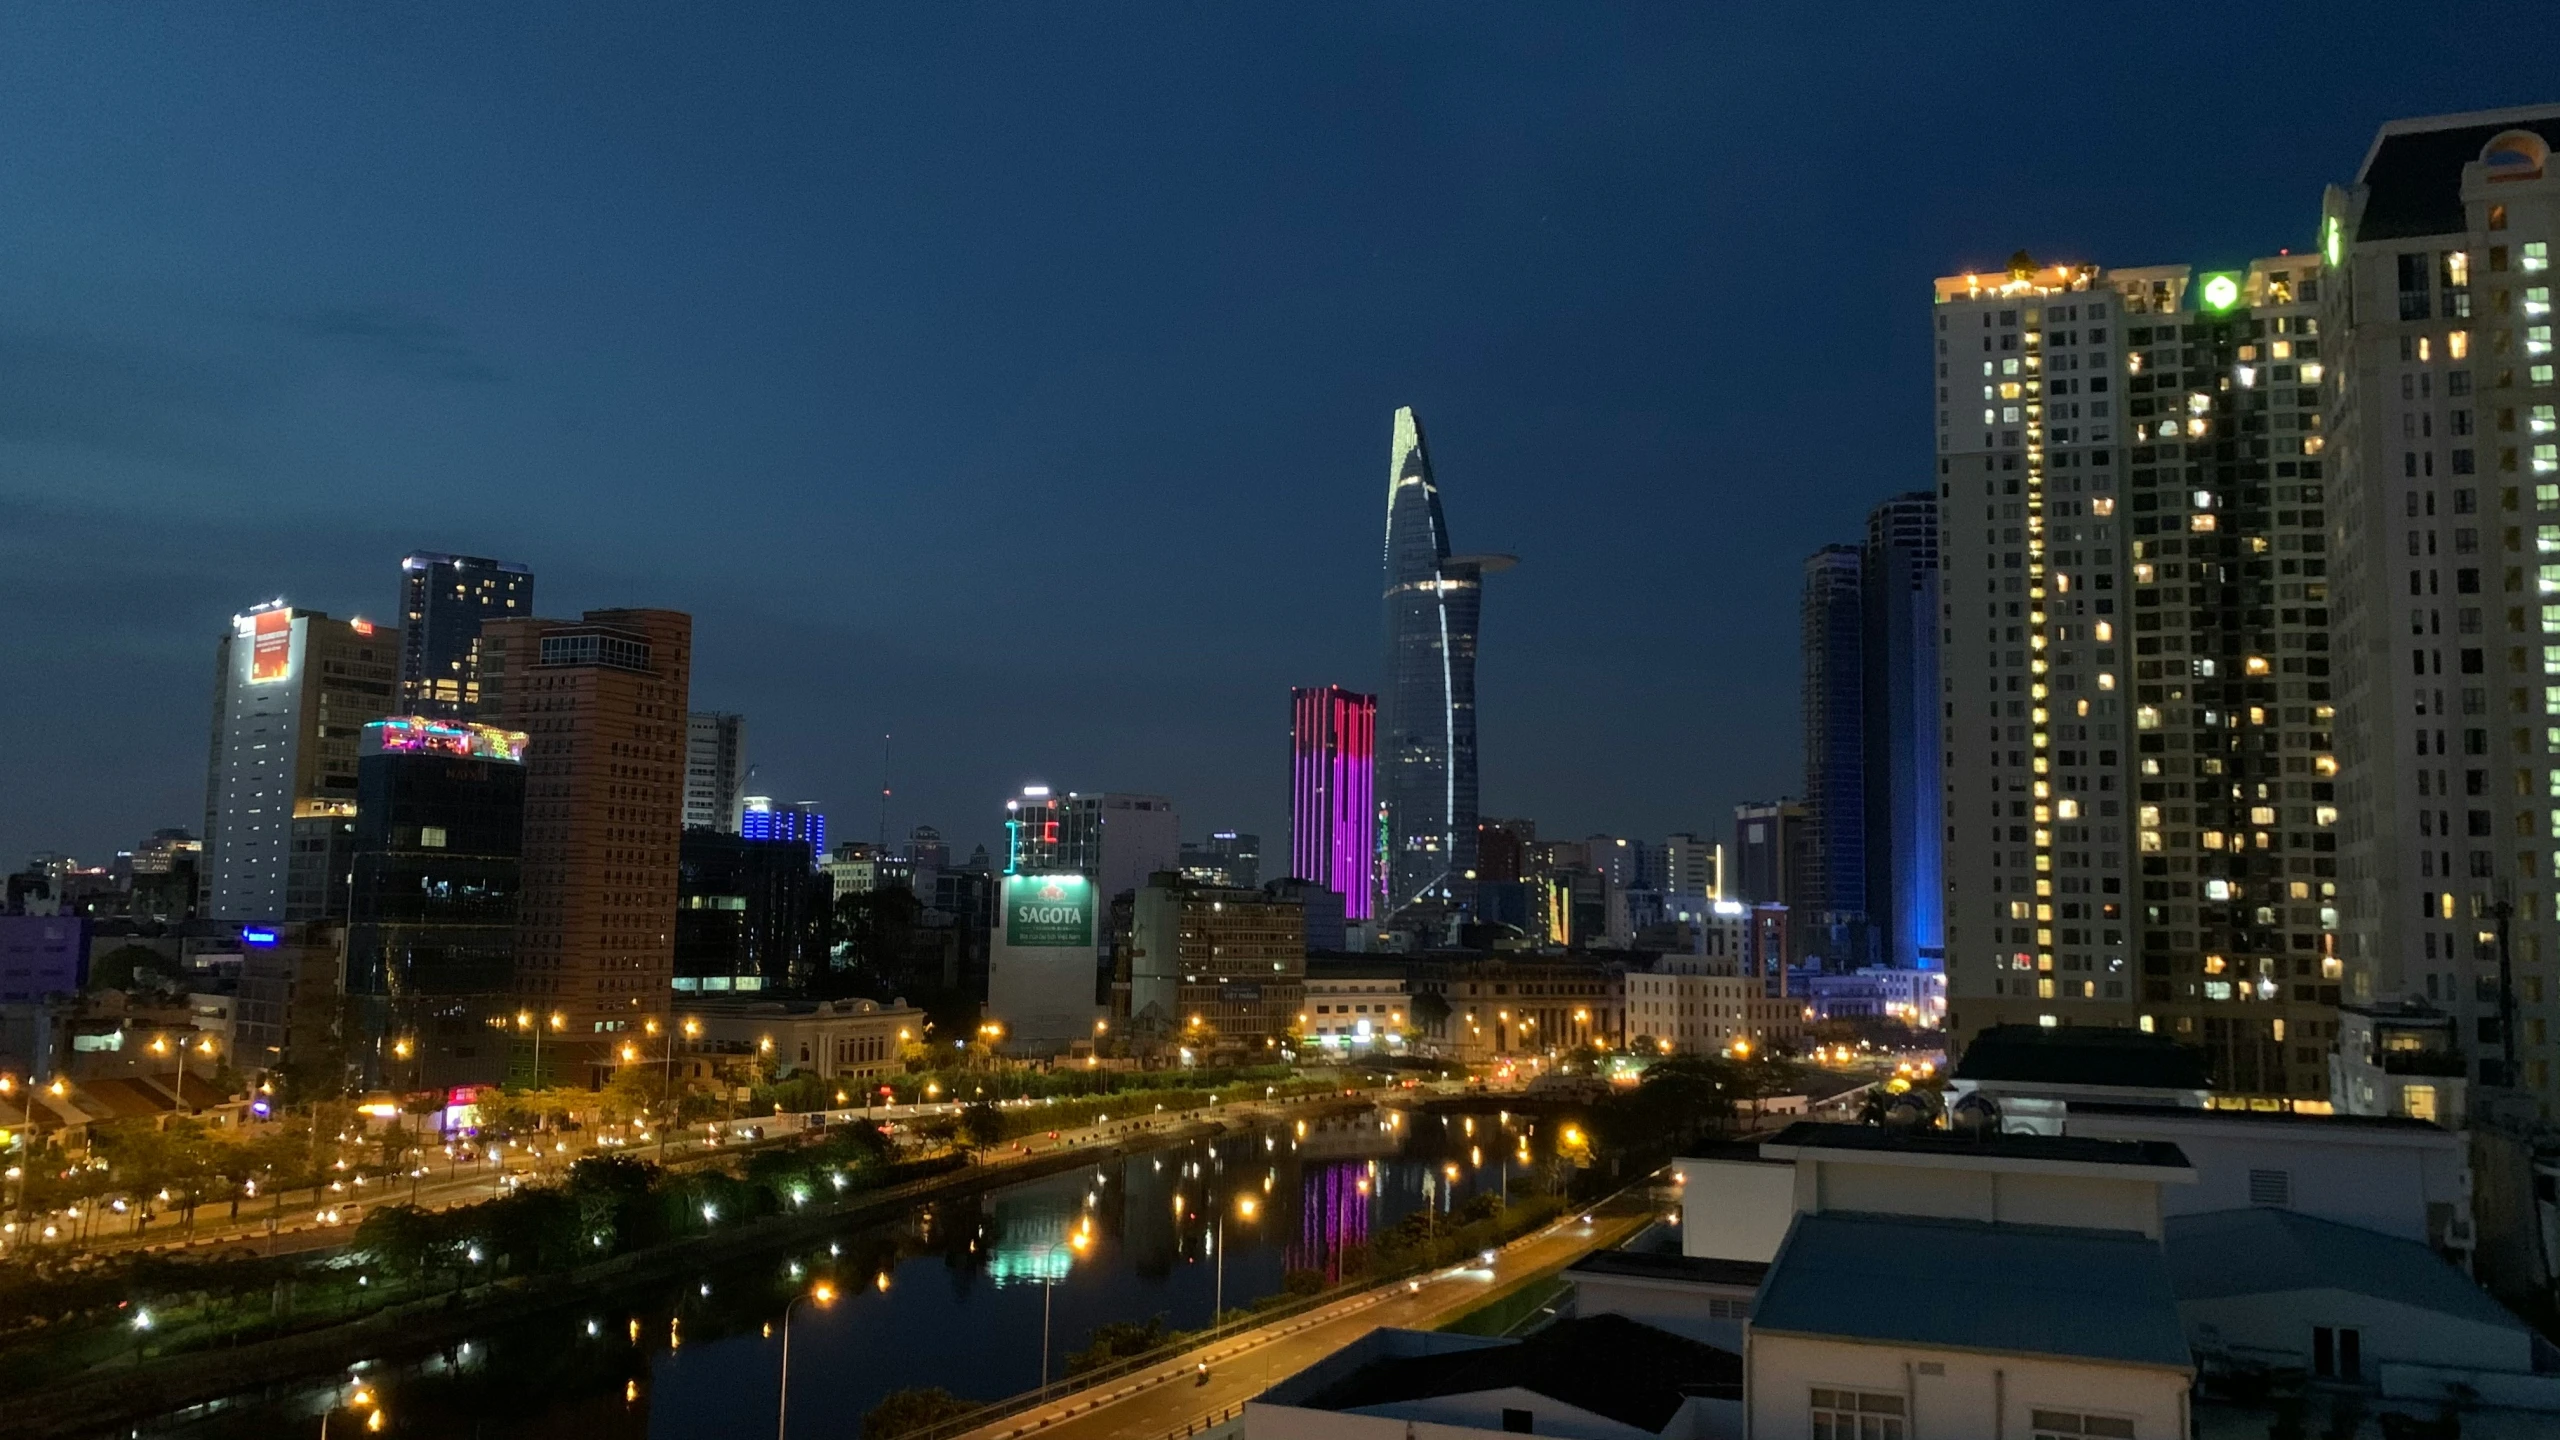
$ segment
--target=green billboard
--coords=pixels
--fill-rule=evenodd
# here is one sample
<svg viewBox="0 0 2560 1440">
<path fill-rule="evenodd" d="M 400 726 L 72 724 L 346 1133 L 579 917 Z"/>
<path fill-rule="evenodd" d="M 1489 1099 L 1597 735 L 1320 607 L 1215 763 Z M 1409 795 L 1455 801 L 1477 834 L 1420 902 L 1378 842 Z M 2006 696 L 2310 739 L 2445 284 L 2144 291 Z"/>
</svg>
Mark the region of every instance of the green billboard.
<svg viewBox="0 0 2560 1440">
<path fill-rule="evenodd" d="M 1096 943 L 1092 880 L 1082 874 L 1032 875 L 1007 875 L 1004 880 L 1005 944 L 1014 947 L 1049 948 L 1083 947 L 1090 950 Z"/>
</svg>

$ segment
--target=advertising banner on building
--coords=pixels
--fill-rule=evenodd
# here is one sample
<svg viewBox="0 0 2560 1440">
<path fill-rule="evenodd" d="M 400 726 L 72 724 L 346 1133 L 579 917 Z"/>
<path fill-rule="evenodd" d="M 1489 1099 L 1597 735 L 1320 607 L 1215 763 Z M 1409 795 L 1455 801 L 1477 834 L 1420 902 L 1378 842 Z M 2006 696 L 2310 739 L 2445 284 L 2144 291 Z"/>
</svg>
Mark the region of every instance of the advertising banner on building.
<svg viewBox="0 0 2560 1440">
<path fill-rule="evenodd" d="M 292 616 L 289 610 L 274 609 L 257 612 L 252 618 L 252 644 L 249 678 L 252 683 L 286 679 L 290 673 Z"/>
<path fill-rule="evenodd" d="M 1093 880 L 1081 874 L 1007 875 L 1004 880 L 1005 944 L 1015 947 L 1038 948 L 1080 947 L 1089 950 L 1096 945 Z"/>
</svg>

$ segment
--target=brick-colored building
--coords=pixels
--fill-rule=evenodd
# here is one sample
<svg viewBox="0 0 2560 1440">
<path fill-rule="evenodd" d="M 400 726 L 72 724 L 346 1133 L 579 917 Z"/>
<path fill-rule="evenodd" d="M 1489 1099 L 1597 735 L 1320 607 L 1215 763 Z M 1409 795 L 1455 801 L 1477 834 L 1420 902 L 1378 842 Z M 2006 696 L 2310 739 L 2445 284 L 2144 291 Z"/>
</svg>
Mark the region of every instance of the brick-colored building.
<svg viewBox="0 0 2560 1440">
<path fill-rule="evenodd" d="M 588 610 L 579 620 L 511 619 L 487 622 L 482 643 L 483 708 L 490 721 L 527 734 L 527 787 L 515 987 L 521 1014 L 545 1026 L 542 1072 L 555 1083 L 594 1083 L 610 1068 L 613 1042 L 669 1011 L 686 754 L 691 622 L 685 613 L 651 609 Z M 529 1074 L 530 1045 L 523 1045 L 516 1071 Z"/>
</svg>

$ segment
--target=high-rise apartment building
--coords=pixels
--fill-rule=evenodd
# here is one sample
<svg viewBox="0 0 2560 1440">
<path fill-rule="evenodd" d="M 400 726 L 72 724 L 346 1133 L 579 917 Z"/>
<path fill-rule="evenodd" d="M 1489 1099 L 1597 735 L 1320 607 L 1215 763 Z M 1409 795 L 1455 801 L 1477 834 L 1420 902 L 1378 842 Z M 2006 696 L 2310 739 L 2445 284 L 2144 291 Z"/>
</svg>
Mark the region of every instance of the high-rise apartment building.
<svg viewBox="0 0 2560 1440">
<path fill-rule="evenodd" d="M 2560 106 L 2397 121 L 2382 128 L 2351 185 L 2328 190 L 2321 219 L 2317 355 L 2305 339 L 2257 357 L 2274 382 L 2324 391 L 2337 572 L 2337 796 L 2319 796 L 2323 812 L 2343 814 L 2339 899 L 2348 920 L 2342 955 L 2351 1006 L 2447 1017 L 2454 1053 L 2396 1066 L 2347 1055 L 2381 1076 L 2390 1093 L 2341 1095 L 2349 1107 L 2462 1117 L 2462 1082 L 2521 1088 L 2554 1113 L 2554 963 L 2560 947 L 2560 585 L 2560 383 L 2555 383 L 2554 252 L 2560 249 Z"/>
<path fill-rule="evenodd" d="M 520 1002 L 531 1013 L 565 1017 L 543 1052 L 548 1073 L 571 1076 L 608 1061 L 611 1039 L 666 1011 L 669 1001 L 686 760 L 691 621 L 684 613 L 651 609 L 588 610 L 579 620 L 511 619 L 488 622 L 482 642 L 484 710 L 495 722 L 526 733 L 527 798 L 516 981 Z"/>
<path fill-rule="evenodd" d="M 2317 385 L 2317 257 L 2273 256 L 2240 269 L 2039 267 L 2020 254 L 2006 273 L 1940 279 L 1934 321 L 1940 471 L 1947 929 L 1952 1044 L 1994 1023 L 2132 1026 L 2202 1047 L 2220 1092 L 2306 1108 L 2327 1103 L 2326 1049 L 2336 1029 L 2336 876 L 2321 409 Z"/>
<path fill-rule="evenodd" d="M 527 566 L 479 557 L 417 552 L 402 560 L 402 616 L 399 708 L 404 713 L 451 719 L 474 717 L 481 702 L 479 653 L 482 627 L 487 620 L 528 616 L 532 613 L 534 576 Z"/>
<path fill-rule="evenodd" d="M 1935 494 L 1924 491 L 1892 497 L 1870 513 L 1862 564 L 1866 916 L 1880 962 L 1900 968 L 1944 967 L 1941 736 L 1938 505 Z"/>
<path fill-rule="evenodd" d="M 1475 676 L 1483 578 L 1517 563 L 1510 555 L 1453 555 L 1419 419 L 1408 406 L 1395 414 L 1387 510 L 1384 597 L 1387 685 L 1380 699 L 1376 785 L 1385 818 L 1387 912 L 1413 907 L 1464 909 L 1472 904 L 1478 817 L 1478 769 Z"/>
<path fill-rule="evenodd" d="M 1179 869 L 1179 821 L 1172 802 L 1166 797 L 1118 793 L 1054 795 L 1047 786 L 1031 786 L 1006 804 L 1009 851 L 1006 874 L 1077 872 L 1095 880 L 1101 904 L 1144 885 L 1151 874 Z"/>
<path fill-rule="evenodd" d="M 744 716 L 718 712 L 691 712 L 687 718 L 687 755 L 684 802 L 684 826 L 688 829 L 706 829 L 731 834 L 739 834 L 748 766 L 744 758 Z"/>
<path fill-rule="evenodd" d="M 387 713 L 393 705 L 401 636 L 360 619 L 341 620 L 276 601 L 237 615 L 218 645 L 203 851 L 204 916 L 218 921 L 267 924 L 343 917 L 348 846 L 358 799 L 358 748 L 362 725 Z"/>
<path fill-rule="evenodd" d="M 1376 802 L 1373 788 L 1377 698 L 1333 686 L 1292 690 L 1291 757 L 1291 874 L 1341 894 L 1349 920 L 1368 920 L 1376 916 L 1379 887 Z"/>
<path fill-rule="evenodd" d="M 366 724 L 361 742 L 344 986 L 355 1011 L 354 1059 L 364 1084 L 410 1091 L 502 1082 L 507 1068 L 520 898 L 526 786 L 525 735 L 475 723 L 401 717 Z"/>
</svg>

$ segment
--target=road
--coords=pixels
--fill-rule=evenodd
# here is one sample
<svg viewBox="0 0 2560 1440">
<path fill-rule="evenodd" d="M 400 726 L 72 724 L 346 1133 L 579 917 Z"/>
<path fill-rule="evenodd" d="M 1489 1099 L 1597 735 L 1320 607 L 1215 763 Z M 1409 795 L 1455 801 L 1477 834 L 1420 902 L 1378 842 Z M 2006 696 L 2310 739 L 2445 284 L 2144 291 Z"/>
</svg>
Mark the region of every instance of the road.
<svg viewBox="0 0 2560 1440">
<path fill-rule="evenodd" d="M 1621 1243 L 1662 1213 L 1640 1188 L 1596 1208 L 1588 1225 L 1577 1215 L 1505 1246 L 1491 1270 L 1440 1271 L 1418 1282 L 1399 1282 L 1219 1340 L 1157 1367 L 1007 1417 L 952 1440 L 1166 1440 L 1233 1414 L 1246 1400 L 1380 1327 L 1434 1330 L 1591 1252 Z M 1197 1365 L 1205 1359 L 1210 1368 L 1207 1384 L 1197 1383 Z"/>
<path fill-rule="evenodd" d="M 598 1145 L 583 1134 L 558 1142 L 562 1147 L 536 1157 L 521 1148 L 493 1164 L 484 1162 L 421 1178 L 415 1187 L 378 1180 L 329 1195 L 321 1205 L 297 1204 L 278 1213 L 253 1199 L 234 1222 L 223 1207 L 205 1206 L 190 1230 L 171 1218 L 141 1232 L 91 1237 L 81 1246 L 88 1254 L 133 1250 L 170 1253 L 240 1250 L 275 1256 L 343 1245 L 365 1209 L 382 1204 L 413 1204 L 436 1211 L 486 1200 L 507 1185 L 557 1173 L 584 1155 L 622 1151 L 655 1161 L 659 1153 L 655 1145 Z M 1338 1093 L 1275 1102 L 1254 1100 L 1108 1122 L 1061 1132 L 1055 1141 L 1042 1133 L 986 1151 L 982 1164 L 997 1169 L 1060 1149 L 1098 1144 L 1219 1115 L 1246 1120 L 1263 1109 L 1345 1098 Z M 956 1103 L 783 1113 L 717 1127 L 733 1134 L 755 1124 L 771 1136 L 860 1119 L 903 1122 L 956 1112 Z M 672 1143 L 666 1155 L 671 1162 L 718 1155 L 722 1148 L 698 1139 Z M 317 1217 L 326 1209 L 342 1217 L 333 1223 Z M 1382 1098 L 1384 1092 L 1362 1092 L 1370 1099 Z"/>
</svg>

